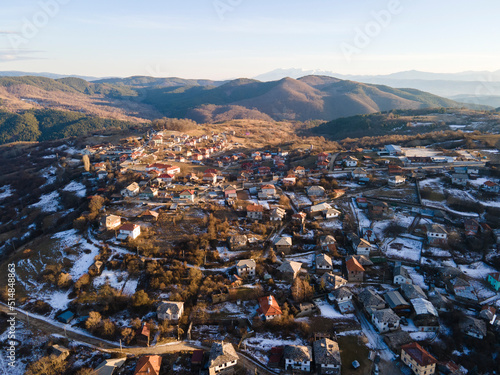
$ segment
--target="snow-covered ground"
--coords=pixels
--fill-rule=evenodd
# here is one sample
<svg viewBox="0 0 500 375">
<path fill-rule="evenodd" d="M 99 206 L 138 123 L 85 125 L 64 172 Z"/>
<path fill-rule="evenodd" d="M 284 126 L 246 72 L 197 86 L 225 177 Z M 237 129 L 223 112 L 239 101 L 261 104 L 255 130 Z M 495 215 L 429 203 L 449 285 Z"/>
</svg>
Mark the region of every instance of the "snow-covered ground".
<svg viewBox="0 0 500 375">
<path fill-rule="evenodd" d="M 62 232 L 60 232 L 52 236 L 52 238 L 58 239 L 60 244 L 60 250 L 62 250 L 66 247 L 71 247 L 77 245 L 81 251 L 77 256 L 73 255 L 68 257 L 74 261 L 72 268 L 69 272 L 75 281 L 88 271 L 88 268 L 94 263 L 94 257 L 99 254 L 99 249 L 93 244 L 88 242 L 74 229 L 73 229 Z"/>
<path fill-rule="evenodd" d="M 422 246 L 422 242 L 412 239 L 399 237 L 394 240 L 387 240 L 382 244 L 381 249 L 388 257 L 392 258 L 408 260 L 416 262 L 419 262 L 421 255 Z"/>
<path fill-rule="evenodd" d="M 315 250 L 311 252 L 291 255 L 286 256 L 286 260 L 294 261 L 303 263 L 304 266 L 311 266 L 315 258 Z"/>
<path fill-rule="evenodd" d="M 76 196 L 80 197 L 81 198 L 85 197 L 86 193 L 86 187 L 81 183 L 74 181 L 72 181 L 61 190 L 66 191 L 74 192 Z"/>
<path fill-rule="evenodd" d="M 326 301 L 322 301 L 317 303 L 317 305 L 321 312 L 321 316 L 332 319 L 353 319 L 355 318 L 353 314 L 347 314 L 343 315 L 330 304 Z"/>
<path fill-rule="evenodd" d="M 36 207 L 40 208 L 43 212 L 56 212 L 61 208 L 60 203 L 60 199 L 59 192 L 55 191 L 52 192 L 47 194 L 42 195 L 37 203 L 31 205 L 32 207 Z"/>
<path fill-rule="evenodd" d="M 475 263 L 464 265 L 459 265 L 460 270 L 466 274 L 467 275 L 475 279 L 482 280 L 486 280 L 487 276 L 489 273 L 498 272 L 497 270 L 489 266 L 482 262 L 475 262 Z"/>
<path fill-rule="evenodd" d="M 128 272 L 122 271 L 104 270 L 101 275 L 94 278 L 93 283 L 94 287 L 98 287 L 103 285 L 107 283 L 112 287 L 120 291 L 125 284 L 128 276 Z"/>
<path fill-rule="evenodd" d="M 47 186 L 52 184 L 56 181 L 57 177 L 56 176 L 57 169 L 55 166 L 51 166 L 46 168 L 45 168 L 40 171 L 41 172 L 41 176 L 45 178 L 46 180 L 45 185 L 44 183 L 41 187 Z"/>
<path fill-rule="evenodd" d="M 1 187 L 0 188 L 0 200 L 2 200 L 10 197 L 13 193 L 12 189 L 10 185 L 5 185 Z"/>
<path fill-rule="evenodd" d="M 323 221 L 320 224 L 321 227 L 331 229 L 342 229 L 342 222 L 338 219 L 331 219 L 333 220 Z"/>
<path fill-rule="evenodd" d="M 421 274 L 417 273 L 417 272 L 414 268 L 410 267 L 404 267 L 407 268 L 409 274 L 414 284 L 420 286 L 423 290 L 427 290 L 428 288 L 427 284 L 425 283 L 424 278 Z"/>
<path fill-rule="evenodd" d="M 257 333 L 255 337 L 249 338 L 244 340 L 243 343 L 242 348 L 257 359 L 263 364 L 267 364 L 269 357 L 269 353 L 272 347 L 282 346 L 289 345 L 307 345 L 302 339 L 298 338 L 280 338 L 275 336 L 270 333 Z"/>
</svg>

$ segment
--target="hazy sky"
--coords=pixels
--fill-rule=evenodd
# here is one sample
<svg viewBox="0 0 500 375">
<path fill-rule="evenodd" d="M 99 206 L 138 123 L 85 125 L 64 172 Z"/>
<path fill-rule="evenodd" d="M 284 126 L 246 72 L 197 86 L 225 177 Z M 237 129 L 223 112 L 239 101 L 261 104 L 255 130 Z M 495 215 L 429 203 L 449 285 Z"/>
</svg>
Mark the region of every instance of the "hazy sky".
<svg viewBox="0 0 500 375">
<path fill-rule="evenodd" d="M 468 70 L 500 70 L 500 28 L 497 21 L 500 8 L 499 0 L 479 0 L 474 2 L 461 0 L 355 0 L 182 0 L 5 0 L 0 3 L 0 70 L 17 70 L 100 76 L 118 76 L 145 75 L 219 79 L 254 76 L 278 68 L 297 68 L 326 70 L 346 74 L 381 74 L 413 69 L 436 72 L 456 72 Z"/>
</svg>

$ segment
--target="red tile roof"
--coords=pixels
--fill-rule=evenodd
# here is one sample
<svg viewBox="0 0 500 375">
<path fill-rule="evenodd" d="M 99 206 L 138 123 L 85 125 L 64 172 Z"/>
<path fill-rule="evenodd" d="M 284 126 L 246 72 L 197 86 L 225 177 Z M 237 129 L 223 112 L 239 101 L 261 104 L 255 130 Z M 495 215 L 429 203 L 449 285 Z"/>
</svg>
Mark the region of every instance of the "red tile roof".
<svg viewBox="0 0 500 375">
<path fill-rule="evenodd" d="M 346 263 L 346 267 L 348 271 L 351 271 L 364 272 L 365 270 L 362 266 L 357 260 L 356 258 L 350 258 Z"/>
<path fill-rule="evenodd" d="M 402 351 L 404 351 L 421 366 L 426 366 L 431 365 L 437 363 L 437 360 L 417 343 L 414 342 L 409 344 L 402 346 Z"/>
<path fill-rule="evenodd" d="M 134 375 L 158 375 L 160 371 L 161 365 L 162 357 L 158 355 L 153 355 L 149 356 L 144 356 L 140 358 L 135 368 Z"/>
<path fill-rule="evenodd" d="M 137 227 L 140 225 L 134 224 L 124 224 L 118 229 L 121 231 L 132 231 Z"/>
<path fill-rule="evenodd" d="M 282 312 L 277 302 L 273 296 L 266 296 L 259 298 L 259 304 L 260 306 L 257 312 L 266 316 L 281 315 L 282 315 Z"/>
</svg>

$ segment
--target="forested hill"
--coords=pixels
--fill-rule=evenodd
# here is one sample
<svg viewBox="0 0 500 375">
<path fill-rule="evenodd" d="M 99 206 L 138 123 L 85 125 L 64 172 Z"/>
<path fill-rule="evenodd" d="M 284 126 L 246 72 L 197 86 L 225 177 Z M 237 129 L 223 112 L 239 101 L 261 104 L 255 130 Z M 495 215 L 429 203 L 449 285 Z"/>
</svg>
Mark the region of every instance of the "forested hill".
<svg viewBox="0 0 500 375">
<path fill-rule="evenodd" d="M 123 129 L 138 125 L 131 122 L 121 121 L 90 116 L 80 113 L 47 109 L 40 109 L 36 110 L 29 110 L 22 113 L 14 113 L 0 110 L 0 144 L 21 141 L 40 141 L 57 139 L 75 136 L 82 136 L 97 130 L 109 129 L 113 128 L 118 129 Z"/>
</svg>

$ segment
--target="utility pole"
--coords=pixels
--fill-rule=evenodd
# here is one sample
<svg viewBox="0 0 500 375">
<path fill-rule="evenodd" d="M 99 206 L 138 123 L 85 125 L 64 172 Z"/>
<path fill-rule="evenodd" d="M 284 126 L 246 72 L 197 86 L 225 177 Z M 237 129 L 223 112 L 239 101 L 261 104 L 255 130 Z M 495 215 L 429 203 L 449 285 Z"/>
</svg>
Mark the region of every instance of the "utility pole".
<svg viewBox="0 0 500 375">
<path fill-rule="evenodd" d="M 119 340 L 120 344 L 120 352 L 122 352 L 122 340 L 121 339 Z"/>
</svg>

